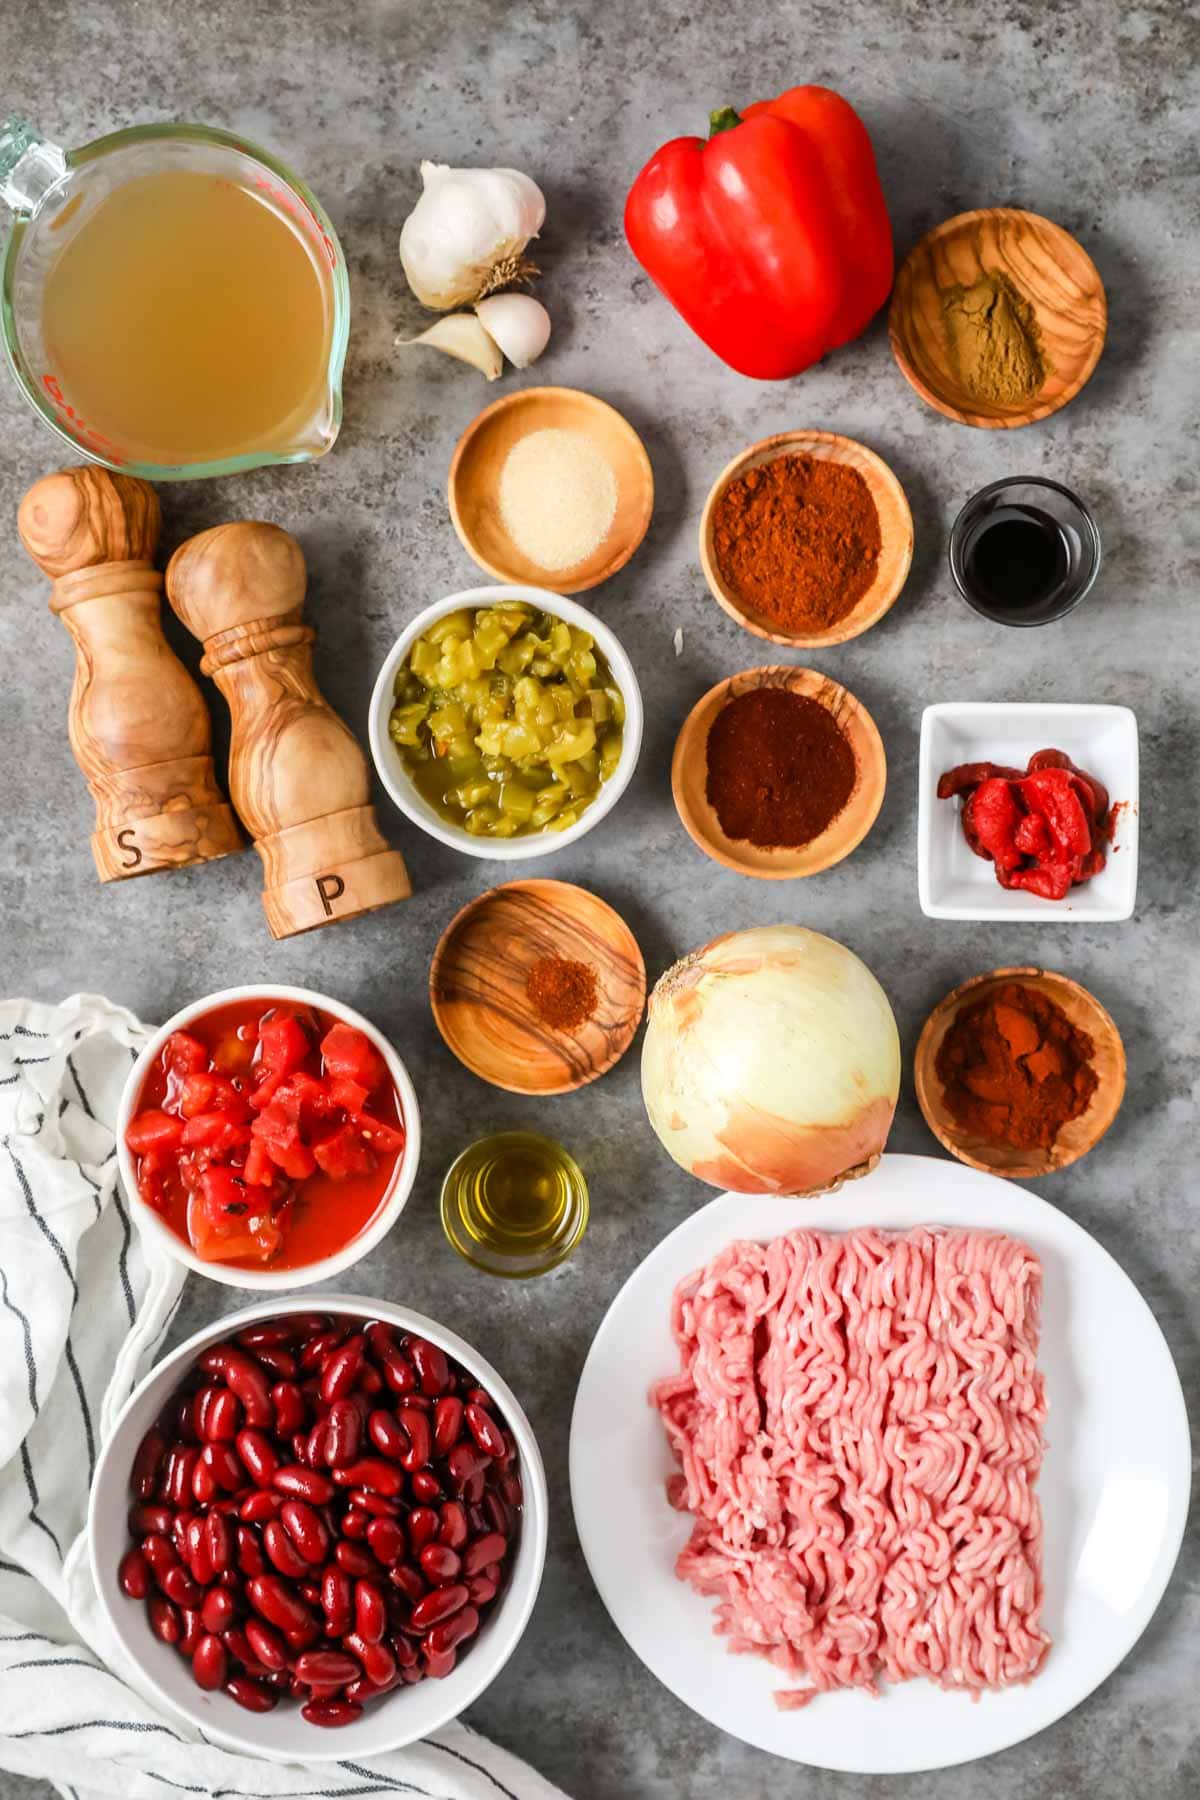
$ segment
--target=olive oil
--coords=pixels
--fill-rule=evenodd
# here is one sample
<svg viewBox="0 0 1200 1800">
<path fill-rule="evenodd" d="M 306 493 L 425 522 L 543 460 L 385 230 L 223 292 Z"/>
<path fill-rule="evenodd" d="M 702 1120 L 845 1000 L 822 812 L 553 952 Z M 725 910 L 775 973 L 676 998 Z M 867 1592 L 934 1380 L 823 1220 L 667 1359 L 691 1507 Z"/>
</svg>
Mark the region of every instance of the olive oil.
<svg viewBox="0 0 1200 1800">
<path fill-rule="evenodd" d="M 218 461 L 261 450 L 285 453 L 300 442 L 323 404 L 333 323 L 330 297 L 305 236 L 270 200 L 222 176 L 175 168 L 131 178 L 100 200 L 66 244 L 47 274 L 42 304 L 43 335 L 55 375 L 75 415 L 132 461 L 172 466 Z"/>
<path fill-rule="evenodd" d="M 469 1261 L 490 1273 L 520 1277 L 540 1274 L 562 1262 L 576 1246 L 586 1227 L 589 1210 L 588 1186 L 578 1164 L 560 1144 L 532 1132 L 514 1131 L 495 1134 L 470 1145 L 449 1169 L 442 1188 L 441 1211 L 443 1227 L 452 1245 Z"/>
</svg>

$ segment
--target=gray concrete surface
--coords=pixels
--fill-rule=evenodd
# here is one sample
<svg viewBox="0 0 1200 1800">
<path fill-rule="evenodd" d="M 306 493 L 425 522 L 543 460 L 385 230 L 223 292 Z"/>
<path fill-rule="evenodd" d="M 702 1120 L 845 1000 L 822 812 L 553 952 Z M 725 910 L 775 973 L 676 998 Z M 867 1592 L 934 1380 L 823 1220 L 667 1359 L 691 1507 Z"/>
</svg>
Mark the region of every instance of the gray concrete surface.
<svg viewBox="0 0 1200 1800">
<path fill-rule="evenodd" d="M 556 321 L 551 353 L 523 380 L 578 384 L 621 406 L 645 437 L 658 479 L 658 509 L 642 553 L 591 600 L 635 658 L 649 706 L 645 748 L 635 784 L 608 822 L 544 870 L 591 885 L 626 913 L 655 975 L 678 953 L 731 926 L 791 918 L 842 936 L 869 961 L 893 997 L 909 1053 L 929 1007 L 959 979 L 997 964 L 1036 960 L 1078 976 L 1107 1002 L 1126 1037 L 1130 1079 L 1125 1108 L 1101 1149 L 1042 1189 L 1113 1251 L 1152 1303 L 1195 1401 L 1200 1380 L 1194 1114 L 1200 993 L 1195 955 L 1200 541 L 1196 520 L 1197 18 L 1185 4 L 870 1 L 730 7 L 703 0 L 595 5 L 464 0 L 458 7 L 250 0 L 56 6 L 2 0 L 0 95 L 68 145 L 144 119 L 224 123 L 272 146 L 309 179 L 335 219 L 351 261 L 354 316 L 342 440 L 323 464 L 164 491 L 168 546 L 222 518 L 262 515 L 296 531 L 308 556 L 321 681 L 360 730 L 375 669 L 403 623 L 426 601 L 478 580 L 446 517 L 444 475 L 458 432 L 495 393 L 467 367 L 390 348 L 407 304 L 395 244 L 422 157 L 529 168 L 549 194 L 542 292 Z M 64 738 L 70 649 L 10 528 L 19 496 L 61 453 L 6 381 L 0 383 L 0 515 L 10 531 L 0 574 L 0 990 L 51 999 L 81 988 L 104 991 L 153 1021 L 203 992 L 248 979 L 306 983 L 360 1006 L 391 1034 L 415 1073 L 427 1131 L 422 1172 L 402 1228 L 355 1272 L 360 1291 L 403 1298 L 466 1330 L 523 1395 L 545 1448 L 555 1509 L 546 1585 L 519 1654 L 469 1716 L 583 1800 L 760 1800 L 779 1792 L 836 1800 L 867 1792 L 894 1800 L 1191 1800 L 1200 1789 L 1196 1671 L 1200 1626 L 1194 1541 L 1144 1639 L 1116 1674 L 1070 1717 L 1018 1748 L 965 1770 L 869 1782 L 786 1766 L 713 1731 L 660 1688 L 619 1640 L 592 1587 L 573 1531 L 565 1471 L 575 1377 L 606 1304 L 643 1255 L 707 1195 L 666 1161 L 643 1120 L 635 1054 L 593 1089 L 538 1105 L 485 1089 L 457 1066 L 434 1032 L 426 997 L 427 964 L 441 928 L 489 872 L 432 844 L 383 804 L 382 819 L 407 856 L 417 893 L 406 907 L 277 946 L 266 935 L 253 854 L 198 871 L 98 890 L 87 850 L 91 807 Z M 644 280 L 622 240 L 626 185 L 659 141 L 704 127 L 709 109 L 808 79 L 844 87 L 872 126 L 901 254 L 938 219 L 975 204 L 1019 201 L 1077 232 L 1100 266 L 1112 306 L 1108 349 L 1090 386 L 1062 416 L 1017 435 L 967 431 L 926 410 L 895 371 L 882 322 L 823 367 L 779 387 L 750 384 L 713 360 Z M 906 593 L 883 626 L 817 662 L 865 700 L 886 738 L 891 778 L 880 822 L 852 861 L 798 887 L 758 886 L 700 860 L 675 818 L 668 787 L 669 750 L 687 707 L 715 679 L 763 658 L 707 596 L 696 562 L 696 516 L 712 478 L 734 450 L 767 432 L 803 425 L 860 435 L 900 473 L 916 515 L 917 557 Z M 1143 763 L 1142 868 L 1136 919 L 1120 927 L 980 927 L 923 920 L 916 895 L 915 769 L 921 707 L 948 698 L 1122 701 L 1138 712 Z M 1031 635 L 988 626 L 955 598 L 944 562 L 948 526 L 965 496 L 987 480 L 1032 469 L 1074 485 L 1100 517 L 1106 565 L 1090 600 L 1067 622 Z M 511 1287 L 472 1273 L 443 1243 L 435 1209 L 440 1173 L 478 1129 L 519 1122 L 548 1127 L 576 1150 L 593 1184 L 594 1224 L 575 1261 L 552 1279 Z M 892 1147 L 935 1154 L 907 1082 Z M 182 1334 L 238 1297 L 195 1281 L 177 1325 Z M 3 1800 L 25 1800 L 32 1784 L 0 1778 Z"/>
</svg>

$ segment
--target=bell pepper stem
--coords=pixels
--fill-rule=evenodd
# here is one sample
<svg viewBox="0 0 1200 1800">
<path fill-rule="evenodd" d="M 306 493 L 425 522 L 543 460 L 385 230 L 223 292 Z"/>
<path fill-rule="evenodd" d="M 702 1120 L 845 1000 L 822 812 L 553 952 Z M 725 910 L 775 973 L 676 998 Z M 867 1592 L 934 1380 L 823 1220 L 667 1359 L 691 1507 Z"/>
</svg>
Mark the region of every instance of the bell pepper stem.
<svg viewBox="0 0 1200 1800">
<path fill-rule="evenodd" d="M 742 122 L 739 114 L 732 107 L 726 106 L 712 111 L 710 115 L 710 137 L 715 136 L 725 131 L 735 128 Z"/>
</svg>

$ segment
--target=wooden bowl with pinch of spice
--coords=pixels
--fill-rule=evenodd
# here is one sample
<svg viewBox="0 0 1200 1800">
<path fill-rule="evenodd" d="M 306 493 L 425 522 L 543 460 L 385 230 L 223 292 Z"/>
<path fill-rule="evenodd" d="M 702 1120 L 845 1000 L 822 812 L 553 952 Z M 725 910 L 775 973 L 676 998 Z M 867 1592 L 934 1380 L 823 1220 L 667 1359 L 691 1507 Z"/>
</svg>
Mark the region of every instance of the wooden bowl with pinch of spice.
<svg viewBox="0 0 1200 1800">
<path fill-rule="evenodd" d="M 1107 312 L 1105 290 L 1091 257 L 1069 233 L 1049 219 L 1014 208 L 985 208 L 954 216 L 920 239 L 898 272 L 889 314 L 889 335 L 895 359 L 909 383 L 928 404 L 954 421 L 981 428 L 1015 428 L 1043 419 L 1067 404 L 1089 380 L 1106 342 Z"/>
<path fill-rule="evenodd" d="M 945 997 L 928 1017 L 916 1047 L 914 1072 L 917 1097 L 926 1122 L 945 1149 L 968 1166 L 1009 1177 L 1038 1178 L 1068 1166 L 1092 1149 L 1116 1118 L 1125 1089 L 1126 1063 L 1120 1032 L 1106 1009 L 1082 985 L 1058 973 L 1036 967 L 1004 967 L 966 981 Z"/>
<path fill-rule="evenodd" d="M 842 686 L 813 670 L 770 665 L 743 672 L 712 687 L 691 710 L 677 738 L 672 763 L 672 791 L 679 817 L 696 845 L 713 860 L 741 874 L 774 881 L 814 875 L 844 859 L 863 841 L 879 813 L 886 785 L 886 758 L 880 733 L 866 708 Z"/>
<path fill-rule="evenodd" d="M 515 881 L 484 892 L 461 910 L 446 928 L 435 951 L 430 972 L 430 994 L 435 1021 L 448 1047 L 467 1068 L 489 1084 L 515 1093 L 546 1095 L 570 1092 L 601 1076 L 618 1061 L 631 1044 L 645 1007 L 646 979 L 643 958 L 632 932 L 612 907 L 582 886 L 546 879 Z"/>
<path fill-rule="evenodd" d="M 700 559 L 709 588 L 723 609 L 747 630 L 774 643 L 800 648 L 824 648 L 859 636 L 883 618 L 901 592 L 911 567 L 913 537 L 912 515 L 902 486 L 888 466 L 868 447 L 837 434 L 798 430 L 764 439 L 738 455 L 721 473 L 710 492 L 700 521 Z"/>
</svg>

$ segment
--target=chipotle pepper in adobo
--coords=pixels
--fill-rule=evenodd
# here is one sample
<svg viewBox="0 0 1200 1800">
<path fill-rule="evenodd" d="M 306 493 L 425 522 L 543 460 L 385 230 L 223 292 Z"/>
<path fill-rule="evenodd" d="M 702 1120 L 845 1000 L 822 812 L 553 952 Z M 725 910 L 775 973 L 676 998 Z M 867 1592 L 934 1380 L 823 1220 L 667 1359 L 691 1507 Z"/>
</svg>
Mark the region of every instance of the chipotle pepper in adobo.
<svg viewBox="0 0 1200 1800">
<path fill-rule="evenodd" d="M 936 789 L 939 800 L 963 795 L 962 825 L 969 846 L 976 855 L 993 862 L 998 882 L 1004 888 L 1025 890 L 1051 900 L 1064 899 L 1072 888 L 1103 871 L 1115 815 L 1103 783 L 1076 767 L 1062 750 L 1046 749 L 1033 754 L 1025 771 L 987 762 L 958 765 L 941 775 Z"/>
</svg>

